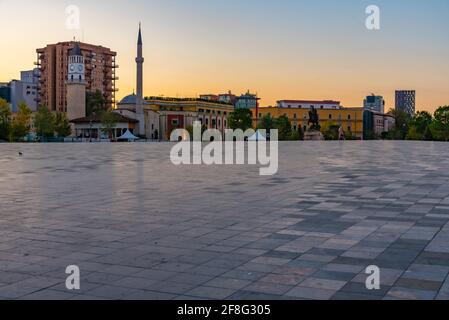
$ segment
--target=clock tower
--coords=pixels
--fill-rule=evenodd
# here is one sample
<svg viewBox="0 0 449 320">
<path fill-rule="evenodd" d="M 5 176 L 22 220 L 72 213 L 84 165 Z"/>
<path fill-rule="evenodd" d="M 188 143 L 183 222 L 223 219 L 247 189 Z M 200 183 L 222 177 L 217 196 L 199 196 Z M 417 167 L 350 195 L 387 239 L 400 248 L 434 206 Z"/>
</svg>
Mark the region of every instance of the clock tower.
<svg viewBox="0 0 449 320">
<path fill-rule="evenodd" d="M 85 103 L 86 95 L 85 70 L 84 58 L 78 43 L 75 41 L 74 48 L 70 50 L 68 58 L 68 68 L 67 91 L 67 116 L 69 120 L 72 120 L 85 117 L 86 115 L 86 101 Z"/>
</svg>

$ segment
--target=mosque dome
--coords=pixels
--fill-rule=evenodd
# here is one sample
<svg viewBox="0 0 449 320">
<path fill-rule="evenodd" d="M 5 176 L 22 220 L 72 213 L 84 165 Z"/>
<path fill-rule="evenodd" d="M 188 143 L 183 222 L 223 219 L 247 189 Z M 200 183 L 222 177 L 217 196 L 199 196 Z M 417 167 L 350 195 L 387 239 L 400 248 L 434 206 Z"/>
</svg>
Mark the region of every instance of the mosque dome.
<svg viewBox="0 0 449 320">
<path fill-rule="evenodd" d="M 133 93 L 133 94 L 128 95 L 123 98 L 118 104 L 123 105 L 136 105 L 138 103 L 138 99 L 137 95 Z M 146 102 L 144 101 L 141 103 L 146 104 Z"/>
<path fill-rule="evenodd" d="M 137 104 L 137 95 L 133 94 L 131 94 L 129 95 L 124 97 L 120 102 L 120 104 Z"/>
</svg>

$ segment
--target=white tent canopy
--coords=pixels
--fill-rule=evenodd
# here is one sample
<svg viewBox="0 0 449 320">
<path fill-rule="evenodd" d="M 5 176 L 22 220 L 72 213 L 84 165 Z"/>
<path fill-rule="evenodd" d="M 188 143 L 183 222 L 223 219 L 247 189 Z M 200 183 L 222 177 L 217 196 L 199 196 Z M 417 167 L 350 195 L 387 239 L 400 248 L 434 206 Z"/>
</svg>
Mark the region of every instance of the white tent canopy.
<svg viewBox="0 0 449 320">
<path fill-rule="evenodd" d="M 248 141 L 266 141 L 266 137 L 263 136 L 260 132 L 261 131 L 257 131 L 254 135 L 248 138 Z"/>
<path fill-rule="evenodd" d="M 122 136 L 117 138 L 117 140 L 123 140 L 132 141 L 139 140 L 139 138 L 135 136 L 128 130 L 122 135 Z"/>
</svg>

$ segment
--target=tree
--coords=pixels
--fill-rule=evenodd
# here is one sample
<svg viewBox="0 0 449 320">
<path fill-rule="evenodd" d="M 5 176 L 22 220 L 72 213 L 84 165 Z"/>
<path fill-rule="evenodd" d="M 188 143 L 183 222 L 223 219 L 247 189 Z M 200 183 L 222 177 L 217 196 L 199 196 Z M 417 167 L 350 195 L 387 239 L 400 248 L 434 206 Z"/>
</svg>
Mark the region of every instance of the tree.
<svg viewBox="0 0 449 320">
<path fill-rule="evenodd" d="M 395 128 L 392 133 L 392 138 L 401 140 L 405 139 L 406 136 L 408 131 L 411 119 L 410 115 L 404 111 L 397 109 L 391 109 L 389 110 L 391 111 L 387 112 L 395 118 Z"/>
<path fill-rule="evenodd" d="M 18 111 L 14 117 L 12 121 L 10 133 L 10 141 L 17 141 L 25 137 L 30 132 L 31 128 L 31 116 L 32 112 L 24 102 L 21 102 L 18 107 Z"/>
<path fill-rule="evenodd" d="M 113 138 L 115 138 L 115 134 L 114 134 L 117 123 L 117 114 L 116 114 L 110 110 L 106 110 L 108 111 L 103 111 L 101 115 L 101 123 L 102 127 L 101 131 L 106 134 L 107 134 Z"/>
<path fill-rule="evenodd" d="M 47 107 L 43 106 L 40 106 L 34 117 L 34 124 L 36 135 L 41 137 L 42 140 L 54 137 L 55 129 L 55 117 L 53 113 L 49 111 Z"/>
<path fill-rule="evenodd" d="M 66 113 L 61 112 L 57 112 L 55 118 L 55 131 L 58 137 L 63 138 L 64 138 L 70 135 L 72 130 L 68 119 Z"/>
<path fill-rule="evenodd" d="M 280 141 L 283 141 L 288 139 L 292 134 L 292 128 L 291 123 L 287 116 L 283 115 L 282 116 L 276 119 L 275 122 L 275 127 L 278 131 L 278 136 Z"/>
<path fill-rule="evenodd" d="M 244 132 L 248 129 L 252 128 L 252 114 L 251 110 L 247 109 L 239 108 L 234 111 L 234 112 L 230 114 L 228 121 L 229 127 L 234 130 L 237 129 L 242 129 Z"/>
<path fill-rule="evenodd" d="M 442 106 L 437 109 L 434 114 L 434 120 L 432 124 L 431 125 L 431 131 L 434 138 L 438 140 L 447 141 L 449 140 L 449 106 Z"/>
<path fill-rule="evenodd" d="M 101 91 L 99 90 L 94 91 L 96 92 L 87 92 L 86 95 L 86 116 L 90 116 L 95 113 L 97 114 L 101 114 L 102 112 L 107 111 L 106 108 L 105 104 L 106 102 L 104 97 Z"/>
<path fill-rule="evenodd" d="M 5 100 L 0 98 L 0 140 L 8 140 L 10 136 L 11 122 L 11 111 L 8 102 Z"/>
<path fill-rule="evenodd" d="M 423 140 L 424 135 L 420 133 L 415 125 L 411 125 L 409 129 L 406 138 L 406 140 Z"/>
<path fill-rule="evenodd" d="M 293 131 L 292 136 L 295 137 L 291 140 L 304 140 L 304 132 L 301 126 L 299 125 L 297 130 L 295 131 Z"/>
<path fill-rule="evenodd" d="M 406 138 L 408 140 L 428 140 L 431 136 L 430 131 L 430 127 L 432 123 L 432 115 L 425 111 L 421 111 L 416 113 L 416 114 L 410 121 L 408 131 Z"/>
<path fill-rule="evenodd" d="M 265 114 L 260 120 L 258 125 L 258 129 L 263 129 L 269 132 L 269 130 L 274 129 L 275 127 L 275 119 L 269 114 Z"/>
<path fill-rule="evenodd" d="M 339 135 L 340 125 L 333 123 L 329 123 L 329 124 L 323 127 L 323 133 L 325 140 L 339 140 Z"/>
<path fill-rule="evenodd" d="M 417 132 L 422 134 L 426 131 L 427 127 L 431 125 L 433 119 L 431 114 L 429 112 L 425 111 L 421 111 L 416 113 L 416 115 L 412 118 L 410 122 L 410 126 L 414 126 L 416 128 Z"/>
<path fill-rule="evenodd" d="M 295 141 L 302 140 L 304 139 L 304 135 L 302 130 L 300 126 L 299 130 L 293 130 L 290 135 L 291 136 L 288 136 L 286 140 L 289 141 Z"/>
</svg>

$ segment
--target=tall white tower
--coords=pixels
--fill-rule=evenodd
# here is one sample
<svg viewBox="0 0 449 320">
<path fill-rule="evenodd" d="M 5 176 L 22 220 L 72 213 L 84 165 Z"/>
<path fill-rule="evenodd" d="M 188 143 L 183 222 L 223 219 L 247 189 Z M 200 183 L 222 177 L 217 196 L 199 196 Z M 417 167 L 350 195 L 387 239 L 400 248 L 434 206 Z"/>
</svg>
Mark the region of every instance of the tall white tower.
<svg viewBox="0 0 449 320">
<path fill-rule="evenodd" d="M 139 121 L 139 135 L 145 135 L 145 120 L 143 107 L 144 103 L 143 92 L 143 65 L 144 61 L 143 54 L 143 46 L 141 30 L 141 25 L 139 22 L 139 27 L 137 47 L 137 55 L 136 59 L 137 69 L 137 80 L 136 87 L 137 91 L 136 93 L 137 97 L 136 114 Z"/>
<path fill-rule="evenodd" d="M 84 58 L 78 43 L 75 43 L 75 47 L 69 51 L 67 89 L 67 118 L 70 120 L 86 117 L 86 91 Z"/>
</svg>

